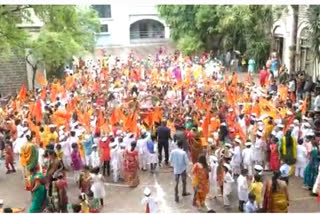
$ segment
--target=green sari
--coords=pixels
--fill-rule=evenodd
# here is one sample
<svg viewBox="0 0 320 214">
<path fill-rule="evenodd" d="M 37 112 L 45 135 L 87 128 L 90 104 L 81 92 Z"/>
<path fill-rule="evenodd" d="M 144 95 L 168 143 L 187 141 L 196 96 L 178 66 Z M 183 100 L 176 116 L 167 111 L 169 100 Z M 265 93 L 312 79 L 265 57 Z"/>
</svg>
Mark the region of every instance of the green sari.
<svg viewBox="0 0 320 214">
<path fill-rule="evenodd" d="M 36 173 L 31 176 L 31 182 L 34 186 L 37 180 L 39 180 L 40 184 L 38 188 L 34 191 L 32 193 L 32 202 L 31 206 L 29 210 L 29 213 L 39 213 L 43 211 L 46 199 L 46 191 L 45 186 L 46 185 L 42 184 L 41 180 L 44 180 L 44 175 L 43 177 L 42 173 Z"/>
</svg>

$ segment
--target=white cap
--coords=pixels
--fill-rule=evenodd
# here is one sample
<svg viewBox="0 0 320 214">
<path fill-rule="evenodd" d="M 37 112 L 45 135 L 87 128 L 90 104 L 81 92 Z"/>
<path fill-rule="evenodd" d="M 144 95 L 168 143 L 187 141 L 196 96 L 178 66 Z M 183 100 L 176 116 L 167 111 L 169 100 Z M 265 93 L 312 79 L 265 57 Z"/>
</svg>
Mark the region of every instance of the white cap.
<svg viewBox="0 0 320 214">
<path fill-rule="evenodd" d="M 109 147 L 113 148 L 117 146 L 117 143 L 115 142 L 111 143 L 110 143 Z"/>
<path fill-rule="evenodd" d="M 213 138 L 208 138 L 208 143 L 212 143 L 211 144 L 213 143 Z"/>
<path fill-rule="evenodd" d="M 247 146 L 251 146 L 253 144 L 250 142 L 246 142 L 245 144 L 246 148 Z"/>
<path fill-rule="evenodd" d="M 94 147 L 97 148 L 97 144 L 93 144 L 92 147 L 93 149 Z"/>
<path fill-rule="evenodd" d="M 260 172 L 263 171 L 263 167 L 260 165 L 255 165 L 254 168 L 255 170 Z"/>
<path fill-rule="evenodd" d="M 231 148 L 233 146 L 229 143 L 226 143 L 225 146 Z"/>
<path fill-rule="evenodd" d="M 144 190 L 144 195 L 146 196 L 150 196 L 151 192 L 151 191 L 147 186 Z"/>
<path fill-rule="evenodd" d="M 286 113 L 288 115 L 293 115 L 293 113 L 292 112 L 288 110 Z"/>
<path fill-rule="evenodd" d="M 315 136 L 315 133 L 312 131 L 310 131 L 306 133 L 306 136 Z"/>
<path fill-rule="evenodd" d="M 220 126 L 226 126 L 226 123 L 224 122 L 220 124 L 222 125 Z"/>
<path fill-rule="evenodd" d="M 90 137 L 90 135 L 85 135 L 85 139 L 88 140 Z"/>
<path fill-rule="evenodd" d="M 123 132 L 121 130 L 117 130 L 116 133 L 116 135 L 119 135 Z"/>
<path fill-rule="evenodd" d="M 262 132 L 259 132 L 259 131 L 255 134 L 258 136 L 262 137 L 263 136 Z"/>
<path fill-rule="evenodd" d="M 59 127 L 59 130 L 62 130 L 66 127 L 63 125 Z"/>
<path fill-rule="evenodd" d="M 292 122 L 297 125 L 299 124 L 299 120 L 296 119 Z"/>
<path fill-rule="evenodd" d="M 107 141 L 107 137 L 106 136 L 101 139 L 103 142 Z"/>
<path fill-rule="evenodd" d="M 226 163 L 225 162 L 223 166 L 226 167 L 230 172 L 231 168 L 230 165 Z"/>
<path fill-rule="evenodd" d="M 119 144 L 121 148 L 122 146 L 123 148 L 126 147 L 126 144 L 123 142 Z"/>
<path fill-rule="evenodd" d="M 282 128 L 284 128 L 284 125 L 282 124 L 278 124 L 277 127 Z"/>
<path fill-rule="evenodd" d="M 3 205 L 3 201 L 4 200 L 0 199 L 0 205 Z"/>
<path fill-rule="evenodd" d="M 217 162 L 218 160 L 218 158 L 217 157 L 212 155 L 213 156 L 209 156 L 210 163 L 211 162 Z"/>
<path fill-rule="evenodd" d="M 241 140 L 237 138 L 236 140 L 235 138 L 235 142 L 239 143 L 240 144 L 241 144 Z"/>
<path fill-rule="evenodd" d="M 312 127 L 311 126 L 309 123 L 305 123 L 304 126 L 308 128 Z"/>
</svg>

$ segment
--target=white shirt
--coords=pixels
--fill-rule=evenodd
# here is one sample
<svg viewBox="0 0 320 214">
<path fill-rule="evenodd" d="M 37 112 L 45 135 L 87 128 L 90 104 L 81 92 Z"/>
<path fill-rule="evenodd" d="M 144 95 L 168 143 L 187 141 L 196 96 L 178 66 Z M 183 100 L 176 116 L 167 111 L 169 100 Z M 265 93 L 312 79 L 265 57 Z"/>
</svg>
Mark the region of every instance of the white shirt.
<svg viewBox="0 0 320 214">
<path fill-rule="evenodd" d="M 224 177 L 224 182 L 223 195 L 229 195 L 232 191 L 232 185 L 234 182 L 234 180 L 231 175 L 230 172 L 227 172 Z"/>
<path fill-rule="evenodd" d="M 301 145 L 298 144 L 297 147 L 297 161 L 296 165 L 299 166 L 306 166 L 306 165 L 308 161 L 308 157 L 307 157 L 308 155 L 307 150 L 305 146 Z"/>
<path fill-rule="evenodd" d="M 143 198 L 141 203 L 146 207 L 148 203 L 149 207 L 150 213 L 154 213 L 159 212 L 159 210 L 157 202 L 151 197 L 145 197 Z"/>
<path fill-rule="evenodd" d="M 97 150 L 95 152 L 94 149 L 90 155 L 90 161 L 93 168 L 100 167 L 100 159 L 99 154 Z"/>
<path fill-rule="evenodd" d="M 238 192 L 238 196 L 239 200 L 243 201 L 247 201 L 248 199 L 248 194 L 249 190 L 248 185 L 247 178 L 241 175 L 240 175 L 237 180 L 238 188 L 237 186 Z"/>
<path fill-rule="evenodd" d="M 298 141 L 299 133 L 300 129 L 299 126 L 295 126 L 292 131 L 291 136 L 292 137 L 296 140 L 297 143 Z"/>
<path fill-rule="evenodd" d="M 234 153 L 232 157 L 232 163 L 235 164 L 241 164 L 242 160 L 241 154 L 241 150 L 240 146 L 236 146 L 234 149 Z"/>
<path fill-rule="evenodd" d="M 242 152 L 243 163 L 247 165 L 251 165 L 253 161 L 253 153 L 251 148 L 245 148 Z"/>
</svg>

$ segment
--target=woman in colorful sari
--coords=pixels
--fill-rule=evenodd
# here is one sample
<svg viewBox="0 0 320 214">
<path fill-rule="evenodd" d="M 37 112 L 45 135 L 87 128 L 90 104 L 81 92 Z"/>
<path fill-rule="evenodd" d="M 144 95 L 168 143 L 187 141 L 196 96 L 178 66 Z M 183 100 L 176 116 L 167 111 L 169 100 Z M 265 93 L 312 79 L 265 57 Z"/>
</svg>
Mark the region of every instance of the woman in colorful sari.
<svg viewBox="0 0 320 214">
<path fill-rule="evenodd" d="M 312 189 L 314 184 L 317 177 L 318 171 L 319 162 L 318 155 L 319 152 L 317 147 L 314 142 L 312 145 L 313 145 L 310 153 L 310 161 L 305 169 L 304 174 L 304 185 L 310 190 Z"/>
<path fill-rule="evenodd" d="M 206 197 L 209 192 L 209 168 L 206 159 L 205 155 L 201 155 L 198 160 L 198 162 L 193 165 L 193 169 L 192 170 L 194 194 L 193 205 L 198 207 L 201 208 L 205 208 L 205 203 Z"/>
<path fill-rule="evenodd" d="M 280 148 L 280 154 L 281 160 L 282 160 L 290 165 L 294 164 L 296 162 L 296 158 L 297 144 L 295 140 L 291 135 L 291 130 L 289 130 L 283 138 L 282 137 Z"/>
<path fill-rule="evenodd" d="M 30 183 L 29 183 L 31 172 L 30 174 L 30 169 L 36 168 L 38 164 L 38 150 L 36 146 L 33 141 L 34 139 L 35 134 L 32 130 L 31 134 L 27 135 L 26 137 L 28 141 L 27 142 L 21 149 L 20 158 L 20 162 L 22 166 L 23 166 L 25 170 L 26 182 L 26 189 L 29 190 L 30 190 Z"/>
<path fill-rule="evenodd" d="M 127 184 L 131 187 L 136 187 L 139 183 L 138 170 L 139 168 L 138 153 L 139 152 L 135 151 L 136 146 L 136 142 L 135 141 L 131 143 L 131 148 L 129 151 L 128 148 L 125 152 L 124 167 L 125 171 L 124 172 L 125 176 L 125 180 Z"/>
<path fill-rule="evenodd" d="M 279 180 L 281 175 L 280 171 L 275 171 L 273 175 L 272 180 L 269 180 L 266 184 L 265 192 L 264 197 L 264 204 L 263 209 L 264 207 L 264 212 L 269 213 L 286 213 L 288 212 L 289 200 L 287 185 L 285 181 Z"/>
<path fill-rule="evenodd" d="M 30 170 L 31 176 L 30 180 L 31 184 L 32 202 L 31 206 L 29 210 L 30 213 L 38 213 L 42 212 L 45 207 L 46 197 L 45 178 L 42 173 L 38 172 L 36 167 L 31 169 Z"/>
</svg>

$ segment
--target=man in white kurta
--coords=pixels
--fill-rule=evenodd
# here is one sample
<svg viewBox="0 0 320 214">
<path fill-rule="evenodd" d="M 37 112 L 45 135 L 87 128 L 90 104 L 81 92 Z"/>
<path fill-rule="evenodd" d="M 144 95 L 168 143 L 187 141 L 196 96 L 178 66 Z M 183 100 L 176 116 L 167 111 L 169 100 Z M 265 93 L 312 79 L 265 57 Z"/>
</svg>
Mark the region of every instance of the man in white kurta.
<svg viewBox="0 0 320 214">
<path fill-rule="evenodd" d="M 239 211 L 243 211 L 244 204 L 248 201 L 249 188 L 248 185 L 247 176 L 248 170 L 244 169 L 241 172 L 241 173 L 237 180 L 237 185 L 239 204 Z"/>
<path fill-rule="evenodd" d="M 234 176 L 238 176 L 240 174 L 241 170 L 242 157 L 241 153 L 241 149 L 240 147 L 241 141 L 240 139 L 236 139 L 235 141 L 236 145 L 234 149 L 233 154 L 231 161 L 232 173 Z"/>
<path fill-rule="evenodd" d="M 242 152 L 243 164 L 243 168 L 248 170 L 248 174 L 251 178 L 253 175 L 253 165 L 254 167 L 253 158 L 253 149 L 251 147 L 252 143 L 250 142 L 246 142 L 245 144 L 246 148 L 245 149 L 244 148 Z"/>
<path fill-rule="evenodd" d="M 230 201 L 230 197 L 232 190 L 232 186 L 234 182 L 234 179 L 232 177 L 231 172 L 230 174 L 231 168 L 229 164 L 224 164 L 225 172 L 224 178 L 223 191 L 223 199 L 225 208 L 230 208 L 231 203 Z"/>
<path fill-rule="evenodd" d="M 212 156 L 209 157 L 210 169 L 209 177 L 210 187 L 210 198 L 214 198 L 215 199 L 218 195 L 218 190 L 217 173 L 218 163 L 218 159 L 217 157 L 212 155 Z"/>
</svg>

